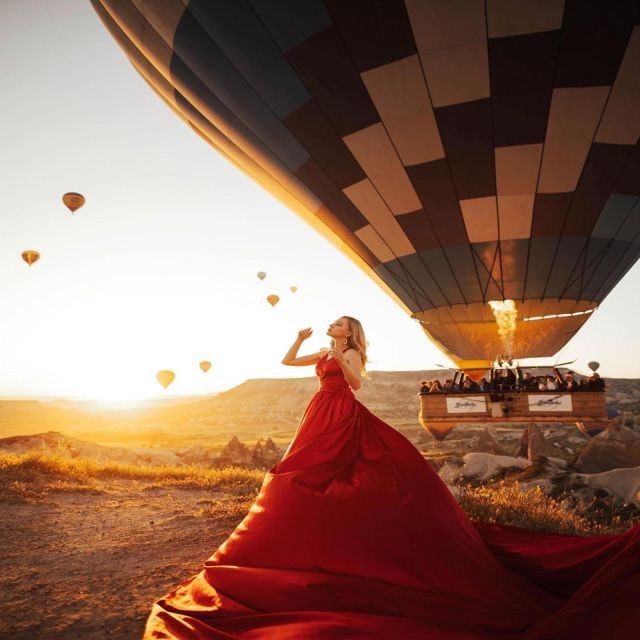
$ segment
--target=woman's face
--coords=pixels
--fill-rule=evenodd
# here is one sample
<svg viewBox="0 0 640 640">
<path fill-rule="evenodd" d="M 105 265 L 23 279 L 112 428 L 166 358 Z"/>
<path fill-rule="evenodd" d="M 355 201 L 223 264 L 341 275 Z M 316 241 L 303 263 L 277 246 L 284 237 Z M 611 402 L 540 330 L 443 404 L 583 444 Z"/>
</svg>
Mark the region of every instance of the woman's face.
<svg viewBox="0 0 640 640">
<path fill-rule="evenodd" d="M 349 328 L 349 323 L 343 316 L 330 324 L 326 334 L 337 340 L 346 338 L 352 334 Z"/>
</svg>

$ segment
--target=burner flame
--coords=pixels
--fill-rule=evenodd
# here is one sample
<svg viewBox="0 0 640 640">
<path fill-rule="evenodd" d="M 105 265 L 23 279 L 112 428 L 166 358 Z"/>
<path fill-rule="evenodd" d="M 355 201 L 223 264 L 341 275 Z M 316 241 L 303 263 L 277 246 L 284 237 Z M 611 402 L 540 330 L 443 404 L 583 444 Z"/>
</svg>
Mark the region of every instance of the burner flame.
<svg viewBox="0 0 640 640">
<path fill-rule="evenodd" d="M 516 328 L 517 311 L 515 303 L 512 299 L 500 301 L 490 301 L 488 302 L 493 312 L 497 326 L 497 330 L 502 342 L 503 352 L 506 356 L 511 356 L 513 352 L 514 341 Z"/>
</svg>

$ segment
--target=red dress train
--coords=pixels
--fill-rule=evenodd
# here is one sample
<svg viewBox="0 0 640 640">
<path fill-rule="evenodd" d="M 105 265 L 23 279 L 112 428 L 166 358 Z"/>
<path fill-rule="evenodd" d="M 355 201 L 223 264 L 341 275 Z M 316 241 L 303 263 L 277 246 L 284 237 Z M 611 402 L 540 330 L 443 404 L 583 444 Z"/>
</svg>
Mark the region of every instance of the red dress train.
<svg viewBox="0 0 640 640">
<path fill-rule="evenodd" d="M 512 527 L 471 522 L 440 478 L 411 443 L 355 399 L 336 361 L 325 356 L 316 367 L 321 387 L 310 402 L 284 458 L 267 473 L 260 492 L 245 519 L 205 563 L 202 570 L 153 603 L 144 631 L 144 639 L 286 640 L 340 638 L 371 640 L 486 640 L 490 639 L 557 640 L 616 638 L 627 640 L 640 638 L 640 525 L 619 536 L 580 537 L 542 533 Z"/>
</svg>

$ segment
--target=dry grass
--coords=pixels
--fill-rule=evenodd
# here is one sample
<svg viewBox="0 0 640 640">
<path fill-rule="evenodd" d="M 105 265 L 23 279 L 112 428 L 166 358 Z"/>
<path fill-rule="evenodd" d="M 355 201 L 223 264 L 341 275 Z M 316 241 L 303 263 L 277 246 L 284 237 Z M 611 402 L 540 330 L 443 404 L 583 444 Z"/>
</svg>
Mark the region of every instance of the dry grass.
<svg viewBox="0 0 640 640">
<path fill-rule="evenodd" d="M 264 471 L 231 467 L 216 469 L 208 469 L 196 466 L 179 467 L 168 465 L 153 467 L 108 462 L 102 463 L 84 458 L 67 458 L 61 453 L 53 453 L 34 450 L 23 454 L 0 453 L 0 500 L 11 501 L 11 495 L 19 501 L 30 498 L 36 499 L 49 491 L 98 491 L 98 480 L 115 479 L 148 480 L 152 482 L 141 490 L 159 486 L 174 486 L 186 489 L 196 489 L 223 490 L 247 495 L 258 491 L 264 477 Z"/>
<path fill-rule="evenodd" d="M 197 515 L 204 517 L 218 520 L 224 518 L 242 519 L 248 512 L 256 497 L 256 494 L 247 494 L 245 495 L 225 496 L 220 499 L 209 501 L 211 502 L 198 510 Z"/>
<path fill-rule="evenodd" d="M 476 486 L 466 483 L 458 485 L 458 502 L 470 518 L 477 521 L 511 525 L 535 530 L 574 535 L 595 535 L 623 533 L 640 521 L 640 517 L 632 515 L 624 517 L 613 506 L 615 501 L 611 500 L 611 517 L 604 521 L 599 511 L 594 508 L 594 501 L 586 501 L 573 497 L 556 497 L 547 496 L 541 487 L 531 487 L 523 490 L 518 483 L 500 480 L 483 486 Z"/>
<path fill-rule="evenodd" d="M 196 466 L 175 467 L 170 465 L 151 467 L 113 463 L 103 463 L 81 458 L 67 458 L 61 453 L 33 451 L 21 455 L 0 453 L 0 502 L 19 503 L 43 500 L 49 492 L 77 492 L 100 493 L 105 490 L 99 481 L 110 478 L 150 481 L 139 487 L 140 492 L 169 486 L 187 490 L 191 489 L 218 490 L 229 494 L 206 502 L 197 513 L 205 518 L 240 518 L 246 514 L 256 496 L 264 477 L 264 471 L 230 467 L 218 469 L 208 469 Z M 477 486 L 465 483 L 458 485 L 458 502 L 471 519 L 552 532 L 581 535 L 622 533 L 640 521 L 636 510 L 622 508 L 612 499 L 587 502 L 572 495 L 550 497 L 539 487 L 524 489 L 512 477 Z"/>
</svg>

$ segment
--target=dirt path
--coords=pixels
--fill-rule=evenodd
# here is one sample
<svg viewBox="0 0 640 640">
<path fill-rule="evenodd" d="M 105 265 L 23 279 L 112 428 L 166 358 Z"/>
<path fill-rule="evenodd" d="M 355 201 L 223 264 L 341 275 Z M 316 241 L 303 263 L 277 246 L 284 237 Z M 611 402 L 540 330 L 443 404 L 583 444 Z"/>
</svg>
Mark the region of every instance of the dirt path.
<svg viewBox="0 0 640 640">
<path fill-rule="evenodd" d="M 225 494 L 206 490 L 157 487 L 143 491 L 144 483 L 132 480 L 99 482 L 99 492 L 51 492 L 40 502 L 0 504 L 0 591 L 2 599 L 0 638 L 16 640 L 58 639 L 63 640 L 129 640 L 141 638 L 145 620 L 153 600 L 163 595 L 181 581 L 200 570 L 202 564 L 226 538 L 242 517 L 215 519 L 197 513 Z"/>
</svg>

